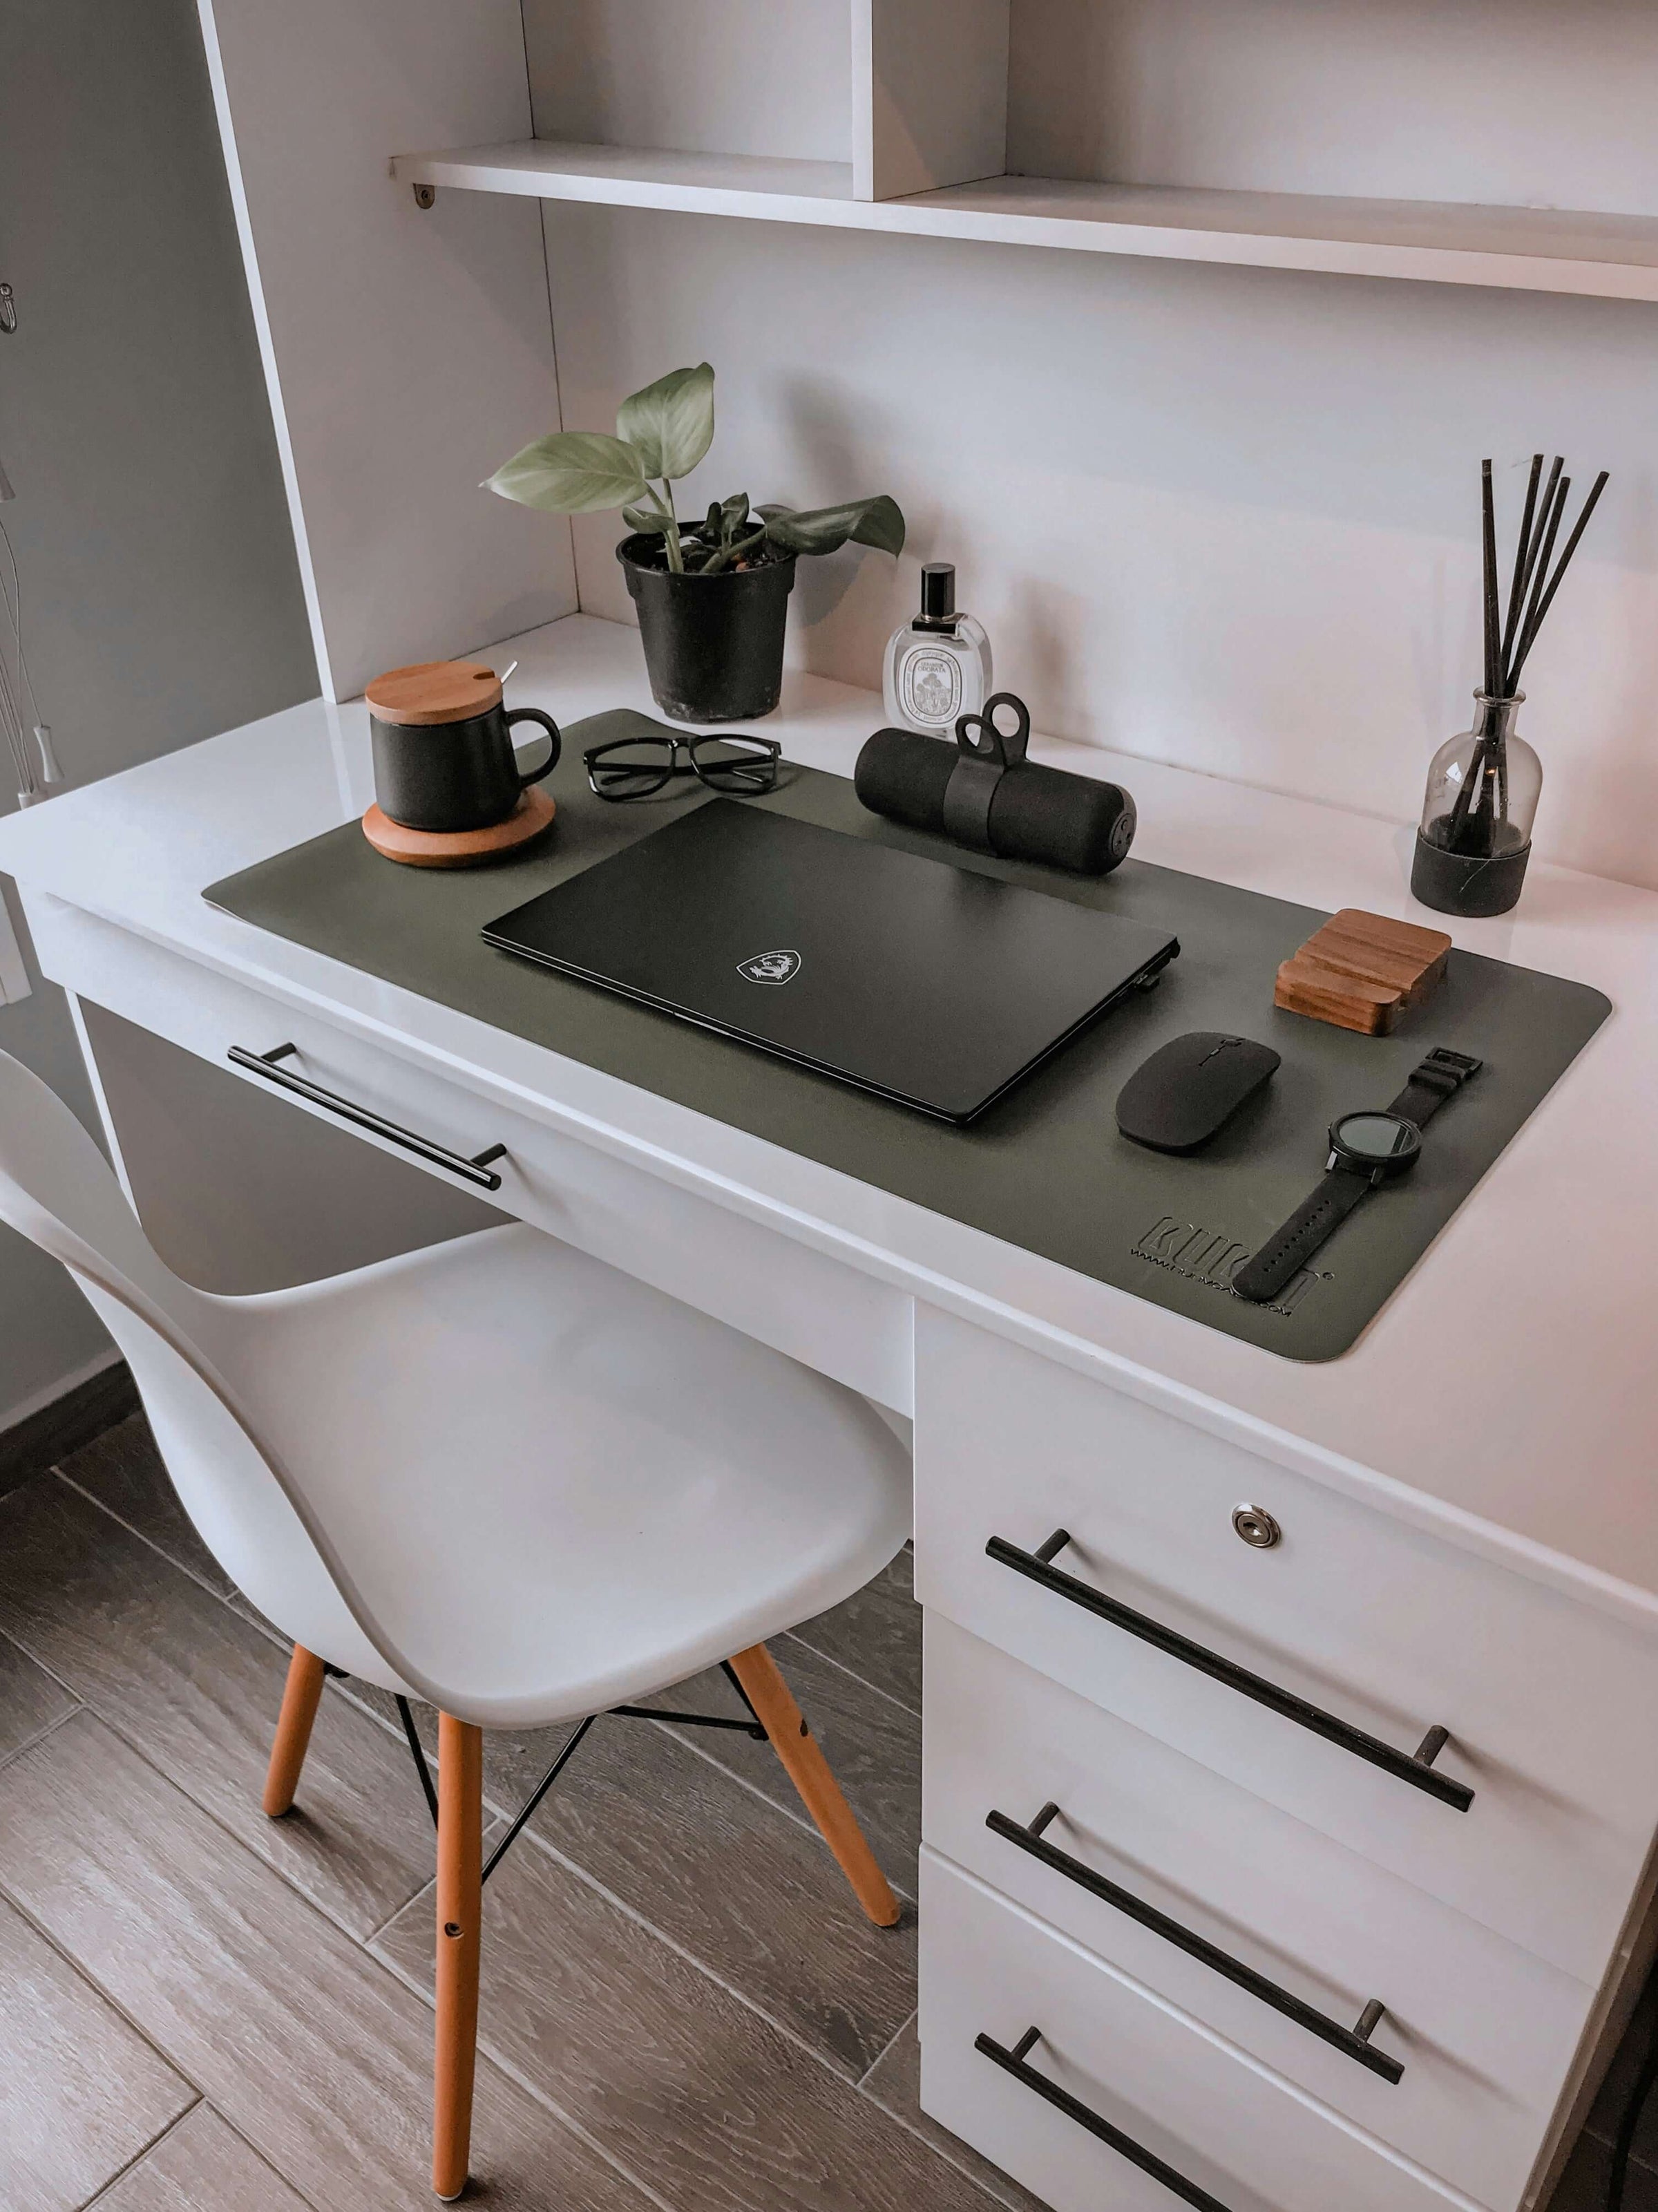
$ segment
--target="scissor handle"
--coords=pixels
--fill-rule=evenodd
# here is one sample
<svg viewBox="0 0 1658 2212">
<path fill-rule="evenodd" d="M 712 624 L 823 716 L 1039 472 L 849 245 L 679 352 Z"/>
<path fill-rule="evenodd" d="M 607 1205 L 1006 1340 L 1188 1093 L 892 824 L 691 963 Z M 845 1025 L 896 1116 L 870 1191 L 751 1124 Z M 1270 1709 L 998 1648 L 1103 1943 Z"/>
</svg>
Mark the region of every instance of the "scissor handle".
<svg viewBox="0 0 1658 2212">
<path fill-rule="evenodd" d="M 958 746 L 966 756 L 1006 768 L 1025 759 L 1030 731 L 1030 716 L 1025 703 L 1011 692 L 999 692 L 987 700 L 981 712 L 963 714 L 955 726 Z M 994 718 L 999 709 L 1011 710 L 1016 719 L 1016 728 L 1011 732 L 1000 729 Z"/>
</svg>

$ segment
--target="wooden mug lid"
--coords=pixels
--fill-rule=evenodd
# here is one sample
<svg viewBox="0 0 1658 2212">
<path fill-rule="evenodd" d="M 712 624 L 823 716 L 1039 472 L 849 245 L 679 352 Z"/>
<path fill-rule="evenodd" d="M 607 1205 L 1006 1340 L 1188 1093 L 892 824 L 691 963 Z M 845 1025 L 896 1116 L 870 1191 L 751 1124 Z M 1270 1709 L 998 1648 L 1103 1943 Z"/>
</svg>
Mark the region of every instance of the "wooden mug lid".
<svg viewBox="0 0 1658 2212">
<path fill-rule="evenodd" d="M 364 696 L 373 714 L 385 723 L 401 726 L 435 726 L 467 720 L 502 703 L 502 683 L 491 668 L 473 661 L 434 661 L 398 668 L 375 678 L 366 688 Z"/>
</svg>

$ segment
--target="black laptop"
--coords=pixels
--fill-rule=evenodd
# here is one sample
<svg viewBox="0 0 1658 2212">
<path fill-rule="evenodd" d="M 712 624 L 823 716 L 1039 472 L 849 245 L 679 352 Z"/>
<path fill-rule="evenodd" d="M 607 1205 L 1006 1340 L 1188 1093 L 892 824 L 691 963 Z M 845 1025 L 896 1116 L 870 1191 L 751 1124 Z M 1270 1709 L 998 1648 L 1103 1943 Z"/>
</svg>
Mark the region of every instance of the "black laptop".
<svg viewBox="0 0 1658 2212">
<path fill-rule="evenodd" d="M 723 799 L 713 800 L 490 923 L 482 933 L 489 944 L 953 1123 L 967 1124 L 1115 1002 L 1153 981 L 1180 948 L 1165 932 L 914 854 Z"/>
</svg>

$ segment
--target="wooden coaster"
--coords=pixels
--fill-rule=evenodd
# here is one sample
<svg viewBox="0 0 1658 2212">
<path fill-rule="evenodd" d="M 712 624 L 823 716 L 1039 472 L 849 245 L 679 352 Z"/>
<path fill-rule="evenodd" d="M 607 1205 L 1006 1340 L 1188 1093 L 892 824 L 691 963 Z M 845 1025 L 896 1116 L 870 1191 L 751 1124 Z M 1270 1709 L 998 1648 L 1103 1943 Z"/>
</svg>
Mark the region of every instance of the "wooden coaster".
<svg viewBox="0 0 1658 2212">
<path fill-rule="evenodd" d="M 1276 1006 L 1363 1034 L 1383 1035 L 1391 1032 L 1401 1013 L 1428 998 L 1442 979 L 1453 940 L 1443 933 L 1351 908 L 1338 912 L 1278 969 L 1274 996 Z"/>
<path fill-rule="evenodd" d="M 474 831 L 445 834 L 414 830 L 392 822 L 377 804 L 371 805 L 362 818 L 363 833 L 375 850 L 389 860 L 410 866 L 433 868 L 459 868 L 483 864 L 525 848 L 552 828 L 556 813 L 555 801 L 537 787 L 524 792 L 513 813 L 503 821 Z"/>
</svg>

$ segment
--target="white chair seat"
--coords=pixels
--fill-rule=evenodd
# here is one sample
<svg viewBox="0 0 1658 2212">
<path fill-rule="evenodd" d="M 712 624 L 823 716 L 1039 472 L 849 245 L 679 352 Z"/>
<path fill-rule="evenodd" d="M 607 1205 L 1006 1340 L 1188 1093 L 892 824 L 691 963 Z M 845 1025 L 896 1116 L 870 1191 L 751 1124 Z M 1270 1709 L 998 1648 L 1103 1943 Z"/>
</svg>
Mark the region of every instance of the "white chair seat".
<svg viewBox="0 0 1658 2212">
<path fill-rule="evenodd" d="M 375 1620 L 447 1690 L 447 1710 L 479 1724 L 525 1726 L 572 1717 L 647 1694 L 841 1601 L 890 1559 L 909 1533 L 909 1463 L 888 1427 L 860 1399 L 724 1325 L 551 1238 L 519 1226 L 493 1230 L 295 1291 L 213 1303 L 216 1356 L 347 1558 Z M 337 1623 L 307 1622 L 303 1640 L 327 1661 L 399 1689 L 328 1584 Z"/>
<path fill-rule="evenodd" d="M 855 1394 L 597 1261 L 523 1226 L 507 1226 L 262 1297 L 222 1297 L 185 1285 L 161 1262 L 94 1143 L 60 1101 L 15 1060 L 0 1052 L 0 1217 L 68 1266 L 132 1364 L 160 1449 L 188 1514 L 222 1565 L 295 1645 L 262 1802 L 273 1818 L 291 1808 L 324 1686 L 324 1662 L 439 1706 L 434 2189 L 451 2202 L 466 2185 L 475 2062 L 482 1922 L 483 1728 L 548 1724 L 635 1700 L 728 1657 L 770 1741 L 872 1921 L 896 1926 L 902 1910 L 768 1651 L 766 1639 L 848 1596 L 898 1551 L 909 1522 L 909 1457 L 884 1420 Z"/>
</svg>

